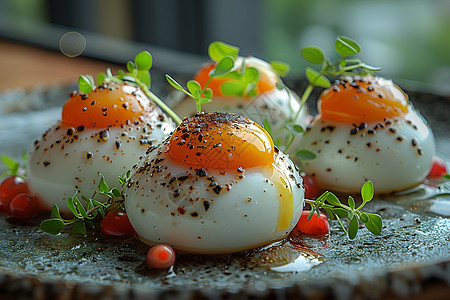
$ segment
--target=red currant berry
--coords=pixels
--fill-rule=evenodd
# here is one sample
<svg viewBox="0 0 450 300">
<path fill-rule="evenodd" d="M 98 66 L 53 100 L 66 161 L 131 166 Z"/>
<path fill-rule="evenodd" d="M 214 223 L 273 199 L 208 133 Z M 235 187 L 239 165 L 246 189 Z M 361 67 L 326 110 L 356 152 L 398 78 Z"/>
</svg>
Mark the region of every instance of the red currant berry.
<svg viewBox="0 0 450 300">
<path fill-rule="evenodd" d="M 22 178 L 15 176 L 10 176 L 5 179 L 0 185 L 0 210 L 6 213 L 10 213 L 10 204 L 14 197 L 20 194 L 25 193 L 29 193 L 28 184 Z"/>
<path fill-rule="evenodd" d="M 174 265 L 176 256 L 175 252 L 171 246 L 164 244 L 160 244 L 154 246 L 147 251 L 146 260 L 147 264 L 152 268 L 159 269 L 167 269 Z"/>
<path fill-rule="evenodd" d="M 297 228 L 304 234 L 314 236 L 319 235 L 323 235 L 329 233 L 329 225 L 327 217 L 321 212 L 319 219 L 315 213 L 308 222 L 308 217 L 311 212 L 306 210 L 302 212 L 301 216 L 297 224 Z"/>
<path fill-rule="evenodd" d="M 16 195 L 12 201 L 11 200 L 9 211 L 10 209 L 10 216 L 14 219 L 26 220 L 34 216 L 38 213 L 39 209 L 38 202 L 36 198 L 26 193 Z"/>
<path fill-rule="evenodd" d="M 108 236 L 115 237 L 130 237 L 134 235 L 134 230 L 129 220 L 126 212 L 118 210 L 108 212 L 101 222 L 101 227 L 102 233 Z"/>
<path fill-rule="evenodd" d="M 305 191 L 305 198 L 310 199 L 318 198 L 320 190 L 318 185 L 316 181 L 313 176 L 309 175 L 310 174 L 301 173 L 301 176 L 303 180 L 303 183 Z"/>
<path fill-rule="evenodd" d="M 435 156 L 433 158 L 432 167 L 428 175 L 428 178 L 439 178 L 448 173 L 446 164 L 444 160 L 439 157 Z"/>
</svg>

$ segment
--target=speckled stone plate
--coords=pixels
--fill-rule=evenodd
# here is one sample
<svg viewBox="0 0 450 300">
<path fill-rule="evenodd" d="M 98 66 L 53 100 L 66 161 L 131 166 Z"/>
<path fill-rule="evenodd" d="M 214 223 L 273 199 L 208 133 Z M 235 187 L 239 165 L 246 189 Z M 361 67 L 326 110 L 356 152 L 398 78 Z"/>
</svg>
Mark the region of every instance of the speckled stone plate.
<svg viewBox="0 0 450 300">
<path fill-rule="evenodd" d="M 381 234 L 375 237 L 363 228 L 355 240 L 351 241 L 344 237 L 337 223 L 331 222 L 332 232 L 328 237 L 292 239 L 295 243 L 281 242 L 272 246 L 243 253 L 223 256 L 201 256 L 178 254 L 175 268 L 167 271 L 149 270 L 143 262 L 148 247 L 134 238 L 124 239 L 107 238 L 93 231 L 84 237 L 63 233 L 57 236 L 48 235 L 39 230 L 38 225 L 43 216 L 27 224 L 13 224 L 0 215 L 0 299 L 236 299 L 331 299 L 421 297 L 446 300 L 450 294 L 450 197 L 441 194 L 449 191 L 449 185 L 438 189 L 425 186 L 420 186 L 409 193 L 378 198 L 367 205 L 367 211 L 381 214 L 384 222 Z M 63 87 L 46 87 L 37 92 L 25 93 L 18 90 L 0 94 L 0 153 L 18 157 L 23 150 L 29 150 L 34 140 L 60 116 L 60 105 L 67 99 L 68 91 Z M 436 136 L 438 154 L 450 164 L 450 98 L 425 93 L 409 92 L 410 99 L 428 120 Z M 43 98 L 46 102 L 45 108 L 40 106 Z M 47 101 L 53 97 L 62 101 Z M 17 105 L 18 98 L 23 105 Z M 54 103 L 53 108 L 47 103 Z"/>
</svg>

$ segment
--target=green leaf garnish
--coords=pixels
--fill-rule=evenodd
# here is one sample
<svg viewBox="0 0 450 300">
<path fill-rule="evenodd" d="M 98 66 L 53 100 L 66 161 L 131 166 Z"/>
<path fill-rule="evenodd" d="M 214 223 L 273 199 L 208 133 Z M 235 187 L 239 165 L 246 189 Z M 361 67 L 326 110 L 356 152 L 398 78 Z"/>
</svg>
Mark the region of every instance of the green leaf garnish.
<svg viewBox="0 0 450 300">
<path fill-rule="evenodd" d="M 381 70 L 381 68 L 371 66 L 352 56 L 358 54 L 361 50 L 361 48 L 357 42 L 345 36 L 338 36 L 335 42 L 335 49 L 339 56 L 339 60 L 333 61 L 327 57 L 321 48 L 314 46 L 304 47 L 301 51 L 302 56 L 309 62 L 311 63 L 320 65 L 320 70 L 316 70 L 310 67 L 305 68 L 305 75 L 309 83 L 303 92 L 300 101 L 300 107 L 286 123 L 294 123 L 298 118 L 312 92 L 315 87 L 327 88 L 331 86 L 330 79 L 344 75 L 364 75 L 371 74 L 375 71 Z M 282 149 L 286 152 L 291 144 L 286 144 L 286 148 Z"/>
<path fill-rule="evenodd" d="M 60 219 L 62 218 L 52 218 L 50 219 L 49 219 L 42 221 L 40 225 L 40 229 L 48 233 L 55 235 L 60 234 L 63 229 L 65 225 L 63 220 Z"/>
<path fill-rule="evenodd" d="M 285 127 L 291 134 L 295 135 L 299 135 L 303 133 L 304 131 L 303 127 L 299 125 L 290 123 L 289 123 L 285 125 Z"/>
<path fill-rule="evenodd" d="M 317 157 L 315 153 L 306 149 L 301 149 L 297 151 L 295 155 L 297 157 L 301 160 L 306 161 L 315 159 Z"/>
<path fill-rule="evenodd" d="M 348 235 L 350 239 L 354 239 L 356 237 L 358 230 L 359 225 L 358 220 L 358 219 L 354 214 L 350 221 L 348 228 Z"/>
<path fill-rule="evenodd" d="M 109 187 L 107 183 L 105 182 L 104 177 L 102 177 L 98 186 L 98 190 L 102 193 L 107 194 L 109 191 Z"/>
<path fill-rule="evenodd" d="M 165 76 L 167 81 L 168 81 L 171 86 L 178 90 L 183 91 L 185 92 L 184 88 L 174 79 L 169 75 L 167 73 Z"/>
<path fill-rule="evenodd" d="M 364 223 L 365 227 L 372 233 L 376 235 L 379 235 L 381 231 L 382 227 L 382 217 L 377 214 L 366 213 L 368 218 L 368 221 Z"/>
<path fill-rule="evenodd" d="M 355 208 L 355 201 L 353 197 L 349 196 L 348 199 L 348 203 L 351 209 L 354 210 Z"/>
<path fill-rule="evenodd" d="M 290 70 L 290 65 L 281 61 L 271 61 L 270 63 L 273 69 L 277 72 L 279 76 L 286 76 Z"/>
<path fill-rule="evenodd" d="M 225 56 L 218 62 L 216 66 L 209 74 L 210 77 L 212 78 L 224 75 L 231 71 L 231 70 L 234 66 L 234 59 L 230 56 Z"/>
<path fill-rule="evenodd" d="M 152 92 L 150 91 L 151 83 L 151 78 L 149 70 L 152 68 L 152 57 L 150 53 L 146 51 L 143 51 L 136 55 L 134 62 L 129 60 L 126 64 L 126 71 L 122 70 L 118 70 L 116 75 L 114 75 L 109 67 L 104 74 L 103 72 L 97 74 L 96 81 L 98 86 L 105 82 L 113 82 L 121 84 L 127 82 L 139 87 L 148 98 L 152 100 L 174 120 L 177 124 L 181 124 L 181 120 L 176 113 Z M 90 75 L 80 75 L 78 82 L 79 90 L 84 94 L 90 93 L 95 87 L 94 78 Z"/>
<path fill-rule="evenodd" d="M 272 129 L 269 121 L 267 121 L 269 120 L 265 118 L 263 121 L 263 125 L 264 129 L 268 132 L 271 137 L 272 135 Z"/>
<path fill-rule="evenodd" d="M 370 181 L 368 181 L 362 186 L 361 191 L 361 195 L 364 203 L 365 203 L 372 200 L 373 198 L 374 192 L 373 183 Z"/>
<path fill-rule="evenodd" d="M 50 219 L 45 220 L 40 224 L 40 228 L 44 231 L 51 234 L 58 234 L 63 230 L 65 226 L 72 225 L 72 233 L 84 235 L 87 233 L 87 228 L 93 228 L 94 225 L 93 220 L 100 216 L 100 217 L 104 217 L 108 208 L 117 206 L 119 209 L 123 209 L 123 204 L 125 197 L 123 190 L 128 181 L 129 181 L 131 172 L 129 171 L 125 174 L 121 174 L 119 177 L 119 181 L 121 185 L 121 189 L 115 188 L 110 189 L 103 177 L 101 179 L 96 191 L 93 196 L 89 198 L 84 196 L 80 198 L 86 203 L 84 204 L 80 201 L 77 195 L 78 191 L 71 197 L 67 198 L 67 207 L 73 215 L 73 219 L 65 219 L 61 217 L 59 209 L 57 205 L 53 206 Z M 100 202 L 94 198 L 98 195 L 103 195 L 109 199 L 105 202 Z"/>
<path fill-rule="evenodd" d="M 72 229 L 73 233 L 81 235 L 86 235 L 87 231 L 86 229 L 86 225 L 84 221 L 82 220 L 78 220 L 77 222 L 73 223 L 73 225 Z"/>
<path fill-rule="evenodd" d="M 83 94 L 87 94 L 91 92 L 94 89 L 95 85 L 92 75 L 80 75 L 79 79 L 78 80 L 79 89 Z"/>
<path fill-rule="evenodd" d="M 306 47 L 301 50 L 301 53 L 304 58 L 308 61 L 315 64 L 320 64 L 324 62 L 325 58 L 325 56 L 322 50 L 318 47 L 313 46 L 311 47 Z"/>
<path fill-rule="evenodd" d="M 447 174 L 443 175 L 443 178 L 448 179 L 450 180 L 450 174 Z"/>
<path fill-rule="evenodd" d="M 209 54 L 211 59 L 217 62 L 215 68 L 210 71 L 209 75 L 210 77 L 206 84 L 202 87 L 196 80 L 190 80 L 187 84 L 187 90 L 168 74 L 165 75 L 166 79 L 172 87 L 185 93 L 189 97 L 193 98 L 196 104 L 197 112 L 201 112 L 201 105 L 211 102 L 213 96 L 213 92 L 208 86 L 212 79 L 213 78 L 229 74 L 234 67 L 235 61 L 234 61 L 238 54 L 239 48 L 220 42 L 212 42 L 209 47 Z"/>
<path fill-rule="evenodd" d="M 336 51 L 343 57 L 358 54 L 361 50 L 359 44 L 355 41 L 347 37 L 341 36 L 336 39 L 335 46 Z"/>
<path fill-rule="evenodd" d="M 144 52 L 140 52 L 135 58 L 135 64 L 138 70 L 140 70 L 149 71 L 152 66 L 152 57 L 150 53 L 146 51 L 142 51 Z"/>
<path fill-rule="evenodd" d="M 58 206 L 54 204 L 52 208 L 51 216 L 49 217 L 54 218 L 61 219 L 60 211 L 59 210 Z"/>
<path fill-rule="evenodd" d="M 365 204 L 373 199 L 374 192 L 372 183 L 368 180 L 361 189 L 361 197 L 366 200 L 357 208 L 355 208 L 355 202 L 352 196 L 348 196 L 348 205 L 341 203 L 337 196 L 328 191 L 319 196 L 316 200 L 305 199 L 305 202 L 311 206 L 311 211 L 309 218 L 315 213 L 319 216 L 321 208 L 325 209 L 330 218 L 337 219 L 341 227 L 347 234 L 350 239 L 354 239 L 356 237 L 359 227 L 359 222 L 363 223 L 366 228 L 372 233 L 376 235 L 379 235 L 382 229 L 382 218 L 377 214 L 363 212 L 362 209 Z M 349 222 L 347 228 L 346 228 L 342 219 L 347 218 Z"/>
<path fill-rule="evenodd" d="M 14 176 L 19 177 L 25 180 L 26 178 L 26 166 L 21 166 L 19 162 L 18 162 L 13 158 L 9 156 L 5 155 L 0 155 L 0 159 L 4 165 L 5 165 L 8 170 L 1 174 L 0 173 L 0 178 L 6 176 Z M 25 151 L 22 155 L 22 159 L 25 165 L 25 163 L 28 159 Z"/>
<path fill-rule="evenodd" d="M 10 157 L 5 155 L 1 155 L 1 160 L 3 163 L 9 170 L 11 174 L 17 174 L 17 172 L 19 169 L 20 165 L 17 161 Z"/>
<path fill-rule="evenodd" d="M 311 68 L 307 67 L 305 71 L 306 76 L 310 83 L 315 86 L 319 86 L 325 88 L 327 88 L 331 86 L 331 84 L 329 80 L 325 76 Z"/>
<path fill-rule="evenodd" d="M 222 60 L 224 57 L 229 56 L 236 60 L 237 57 L 239 52 L 239 48 L 219 41 L 211 42 L 208 48 L 208 53 L 211 60 L 218 62 Z"/>
</svg>

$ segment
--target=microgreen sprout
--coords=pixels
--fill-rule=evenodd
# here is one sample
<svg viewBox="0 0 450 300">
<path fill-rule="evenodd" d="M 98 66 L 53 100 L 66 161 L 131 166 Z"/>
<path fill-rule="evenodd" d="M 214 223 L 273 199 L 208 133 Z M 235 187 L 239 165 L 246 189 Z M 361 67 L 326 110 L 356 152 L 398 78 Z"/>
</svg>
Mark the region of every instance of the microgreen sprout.
<svg viewBox="0 0 450 300">
<path fill-rule="evenodd" d="M 335 42 L 335 49 L 340 58 L 332 62 L 330 58 L 326 57 L 322 49 L 314 46 L 302 48 L 301 52 L 302 56 L 309 62 L 315 64 L 321 64 L 321 69 L 317 71 L 308 66 L 304 72 L 309 83 L 301 97 L 301 105 L 300 109 L 297 113 L 297 117 L 310 95 L 314 87 L 319 86 L 317 87 L 327 88 L 331 86 L 330 80 L 325 76 L 336 77 L 344 75 L 366 75 L 373 74 L 373 72 L 381 70 L 381 68 L 368 65 L 363 62 L 358 58 L 352 57 L 361 51 L 360 45 L 352 39 L 344 36 L 339 36 Z"/>
<path fill-rule="evenodd" d="M 125 197 L 122 191 L 126 183 L 130 177 L 130 170 L 125 174 L 121 174 L 119 178 L 121 189 L 115 188 L 116 187 L 110 188 L 102 176 L 96 191 L 90 199 L 81 195 L 81 202 L 78 196 L 78 191 L 71 197 L 67 198 L 67 206 L 73 216 L 71 219 L 64 219 L 60 213 L 59 207 L 55 204 L 53 206 L 50 218 L 41 222 L 40 227 L 45 232 L 55 235 L 61 233 L 65 226 L 72 225 L 72 233 L 84 235 L 87 233 L 87 228 L 94 228 L 94 220 L 99 216 L 104 217 L 108 209 L 112 207 L 117 207 L 122 210 Z M 107 201 L 101 202 L 95 199 L 99 195 L 107 198 Z"/>
<path fill-rule="evenodd" d="M 303 133 L 303 130 L 298 130 L 292 131 L 292 126 L 298 118 L 314 88 L 317 87 L 327 88 L 331 86 L 331 82 L 327 77 L 333 78 L 345 75 L 366 75 L 370 74 L 381 69 L 381 68 L 371 66 L 354 57 L 361 51 L 361 47 L 356 41 L 344 36 L 339 36 L 335 42 L 335 49 L 339 56 L 339 59 L 332 61 L 330 58 L 326 57 L 324 52 L 321 48 L 313 46 L 303 48 L 301 51 L 302 56 L 309 62 L 313 64 L 318 64 L 321 66 L 319 72 L 308 66 L 305 70 L 305 74 L 308 81 L 308 84 L 300 98 L 300 107 L 286 123 L 285 127 L 291 135 L 286 142 L 284 152 L 291 146 L 293 139 L 292 135 L 298 135 Z M 310 160 L 315 158 L 315 154 L 305 149 L 299 149 L 295 155 L 301 160 Z M 296 129 L 302 128 L 298 126 Z"/>
<path fill-rule="evenodd" d="M 351 196 L 348 197 L 348 205 L 342 204 L 338 198 L 333 193 L 328 191 L 324 193 L 315 200 L 305 200 L 311 207 L 311 212 L 308 218 L 309 221 L 315 212 L 319 218 L 321 208 L 325 210 L 330 218 L 337 219 L 340 225 L 350 239 L 354 239 L 357 234 L 359 227 L 359 222 L 363 223 L 368 230 L 375 235 L 379 235 L 382 229 L 382 218 L 377 214 L 363 212 L 362 209 L 366 203 L 372 200 L 374 195 L 373 185 L 371 181 L 368 181 L 362 186 L 361 191 L 362 202 L 357 208 L 354 198 Z M 347 228 L 345 227 L 341 218 L 347 218 L 349 221 Z"/>
<path fill-rule="evenodd" d="M 209 73 L 209 79 L 203 87 L 196 80 L 190 80 L 186 85 L 186 89 L 174 79 L 170 76 L 166 74 L 166 78 L 170 85 L 176 89 L 183 92 L 188 96 L 194 99 L 198 113 L 201 111 L 201 105 L 211 102 L 213 94 L 211 89 L 207 88 L 212 79 L 217 77 L 230 79 L 221 84 L 221 91 L 224 95 L 240 97 L 253 97 L 257 96 L 259 92 L 257 86 L 260 79 L 261 75 L 258 69 L 254 67 L 250 67 L 246 66 L 245 58 L 242 58 L 241 66 L 235 67 L 235 62 L 239 54 L 239 48 L 219 41 L 215 41 L 210 44 L 208 48 L 208 54 L 210 58 L 216 65 L 214 69 Z M 290 68 L 288 64 L 278 61 L 272 61 L 271 64 L 273 68 L 280 76 L 286 74 Z M 276 87 L 285 88 L 280 80 Z"/>
<path fill-rule="evenodd" d="M 22 167 L 19 162 L 18 162 L 13 158 L 9 156 L 5 155 L 1 155 L 0 158 L 2 162 L 7 168 L 8 170 L 1 174 L 0 178 L 6 176 L 14 176 L 19 177 L 25 180 L 26 178 L 26 171 L 25 167 Z M 26 154 L 26 152 L 24 152 L 22 156 L 22 161 L 26 162 L 28 158 Z"/>
<path fill-rule="evenodd" d="M 181 120 L 175 112 L 170 108 L 150 90 L 151 84 L 151 77 L 149 71 L 152 65 L 152 57 L 150 53 L 146 51 L 143 51 L 136 55 L 134 61 L 128 61 L 126 65 L 127 72 L 122 70 L 118 70 L 118 74 L 114 76 L 110 68 L 107 69 L 105 73 L 102 72 L 97 75 L 96 80 L 96 84 L 100 85 L 105 82 L 111 82 L 122 83 L 127 82 L 138 86 L 145 93 L 148 98 L 152 100 L 171 117 L 177 124 L 181 124 Z M 87 94 L 92 91 L 95 87 L 94 79 L 92 75 L 81 75 L 78 81 L 79 89 L 83 94 Z"/>
<path fill-rule="evenodd" d="M 201 105 L 211 102 L 213 94 L 212 90 L 207 87 L 213 78 L 222 76 L 227 74 L 234 68 L 235 60 L 238 56 L 239 48 L 217 41 L 211 43 L 208 50 L 209 55 L 212 60 L 216 62 L 216 66 L 209 74 L 210 78 L 202 88 L 199 82 L 191 80 L 186 84 L 187 90 L 167 73 L 166 78 L 170 85 L 176 89 L 183 92 L 188 96 L 194 99 L 198 113 L 201 112 Z"/>
</svg>

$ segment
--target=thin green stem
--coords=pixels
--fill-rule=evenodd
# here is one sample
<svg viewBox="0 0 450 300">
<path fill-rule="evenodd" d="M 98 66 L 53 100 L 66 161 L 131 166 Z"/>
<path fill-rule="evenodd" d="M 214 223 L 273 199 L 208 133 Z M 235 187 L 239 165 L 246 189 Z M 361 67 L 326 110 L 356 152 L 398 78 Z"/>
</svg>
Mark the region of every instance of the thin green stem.
<svg viewBox="0 0 450 300">
<path fill-rule="evenodd" d="M 160 99 L 153 93 L 152 93 L 144 83 L 140 81 L 136 80 L 139 86 L 144 92 L 147 96 L 149 98 L 152 100 L 172 118 L 178 126 L 181 122 L 181 120 L 179 116 L 168 106 Z"/>
<path fill-rule="evenodd" d="M 301 99 L 300 100 L 300 107 L 298 111 L 297 111 L 295 115 L 294 120 L 298 120 L 297 119 L 305 104 L 307 100 L 311 94 L 314 87 L 315 86 L 311 83 L 309 83 L 302 95 Z"/>
<path fill-rule="evenodd" d="M 82 220 L 82 218 L 79 218 L 75 219 L 75 218 L 71 220 L 63 220 L 63 222 L 65 226 L 73 224 L 79 221 L 80 220 Z"/>
<path fill-rule="evenodd" d="M 206 84 L 205 85 L 202 89 L 201 92 L 201 94 L 202 96 L 207 87 L 210 83 L 213 77 L 210 77 Z"/>
</svg>

